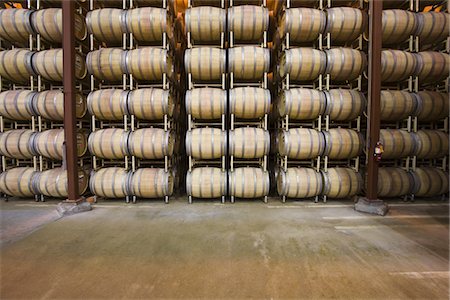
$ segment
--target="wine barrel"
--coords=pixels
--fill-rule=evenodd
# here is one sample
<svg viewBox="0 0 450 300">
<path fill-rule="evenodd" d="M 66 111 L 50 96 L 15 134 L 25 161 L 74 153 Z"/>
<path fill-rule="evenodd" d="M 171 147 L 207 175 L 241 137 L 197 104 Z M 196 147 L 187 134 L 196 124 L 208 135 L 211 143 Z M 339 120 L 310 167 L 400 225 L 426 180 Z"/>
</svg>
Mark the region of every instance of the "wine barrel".
<svg viewBox="0 0 450 300">
<path fill-rule="evenodd" d="M 26 9 L 0 9 L 0 38 L 8 41 L 12 43 L 27 43 L 29 40 L 29 35 L 33 33 L 33 29 L 31 26 L 30 17 L 32 13 L 32 10 Z"/>
<path fill-rule="evenodd" d="M 381 80 L 384 82 L 395 82 L 402 81 L 413 75 L 417 66 L 417 55 L 409 52 L 398 50 L 390 50 L 382 50 L 381 57 Z"/>
<path fill-rule="evenodd" d="M 136 117 L 141 120 L 163 120 L 165 115 L 170 117 L 173 115 L 174 107 L 174 99 L 171 93 L 167 90 L 156 88 L 140 88 L 132 91 L 128 95 L 128 109 L 130 113 Z"/>
<path fill-rule="evenodd" d="M 385 44 L 398 44 L 404 41 L 410 37 L 415 31 L 417 27 L 418 23 L 416 13 L 401 9 L 392 9 L 390 10 L 383 10 L 382 17 L 382 42 Z"/>
<path fill-rule="evenodd" d="M 243 158 L 250 159 L 261 158 L 269 154 L 270 146 L 270 136 L 269 131 L 260 128 L 250 127 L 244 127 L 242 128 L 237 128 L 229 131 L 229 155 L 232 155 L 236 158 Z"/>
<path fill-rule="evenodd" d="M 268 172 L 256 167 L 246 167 L 242 168 L 235 168 L 234 171 L 229 172 L 229 195 L 234 197 L 241 198 L 257 198 L 267 196 L 269 192 L 270 188 L 270 178 Z"/>
<path fill-rule="evenodd" d="M 278 73 L 281 78 L 284 78 L 288 73 L 291 81 L 308 81 L 317 79 L 319 75 L 323 74 L 325 71 L 327 62 L 327 58 L 325 52 L 311 48 L 302 47 L 286 50 L 280 60 Z"/>
<path fill-rule="evenodd" d="M 227 107 L 227 94 L 226 90 L 215 88 L 197 88 L 190 90 L 186 91 L 185 101 L 186 103 L 186 113 L 191 115 L 195 119 L 208 120 L 219 119 L 226 113 Z"/>
<path fill-rule="evenodd" d="M 37 93 L 34 98 L 33 104 L 33 108 L 36 114 L 39 115 L 45 119 L 50 120 L 60 121 L 64 120 L 64 95 L 63 91 L 59 90 L 48 90 Z M 86 98 L 80 93 L 75 93 L 75 110 L 76 118 L 83 118 L 86 113 L 87 109 L 86 102 Z"/>
<path fill-rule="evenodd" d="M 130 190 L 130 178 L 132 174 L 123 168 L 115 167 L 111 167 L 109 168 L 102 168 L 94 172 L 93 173 L 90 178 L 89 185 L 90 191 L 95 195 L 100 197 L 111 198 L 122 198 L 126 196 L 130 195 L 129 188 Z"/>
<path fill-rule="evenodd" d="M 380 140 L 384 148 L 383 159 L 395 159 L 402 158 L 413 155 L 415 151 L 416 145 L 416 141 L 414 135 L 404 130 L 398 129 L 380 129 Z"/>
<path fill-rule="evenodd" d="M 228 30 L 233 33 L 233 41 L 245 41 L 249 42 L 253 41 L 257 41 L 263 38 L 264 32 L 269 30 L 269 11 L 266 7 L 254 5 L 243 5 L 239 6 L 233 6 L 228 9 Z"/>
<path fill-rule="evenodd" d="M 24 49 L 17 48 L 10 50 L 0 51 L 0 75 L 6 79 L 14 83 L 26 83 L 30 80 L 30 76 L 35 75 L 32 65 L 32 57 L 34 54 L 34 52 Z"/>
<path fill-rule="evenodd" d="M 33 150 L 31 142 L 33 134 L 34 134 L 32 130 L 24 129 L 14 129 L 0 133 L 0 154 L 7 157 L 11 158 L 22 159 L 28 159 L 33 157 Z"/>
<path fill-rule="evenodd" d="M 131 176 L 130 183 L 130 193 L 135 196 L 142 198 L 161 198 L 165 196 L 169 196 L 173 194 L 174 183 L 174 179 L 170 171 L 166 172 L 163 168 L 140 168 L 135 171 Z"/>
<path fill-rule="evenodd" d="M 45 80 L 61 82 L 63 79 L 63 49 L 50 49 L 36 52 L 33 56 L 32 63 L 34 69 L 37 74 L 42 76 Z M 74 66 L 75 72 L 75 77 L 78 79 L 82 79 L 86 76 L 87 72 L 84 58 L 80 55 L 76 53 Z"/>
<path fill-rule="evenodd" d="M 198 198 L 217 198 L 226 195 L 227 189 L 227 173 L 223 171 L 219 168 L 207 167 L 199 167 L 187 172 L 186 181 L 186 187 L 187 195 Z"/>
<path fill-rule="evenodd" d="M 414 94 L 405 91 L 395 90 L 382 90 L 380 96 L 380 116 L 381 120 L 386 121 L 397 121 L 402 120 L 408 118 L 408 116 L 413 115 L 417 108 L 417 98 Z"/>
<path fill-rule="evenodd" d="M 349 48 L 334 48 L 326 51 L 326 55 L 327 59 L 326 69 L 325 73 L 329 74 L 331 79 L 337 81 L 350 81 L 355 79 L 362 74 L 365 69 L 367 65 L 367 59 L 365 53 L 361 51 Z"/>
<path fill-rule="evenodd" d="M 418 108 L 416 112 L 417 117 L 419 121 L 429 122 L 430 121 L 437 121 L 443 119 L 449 115 L 449 94 L 432 91 L 421 91 L 416 94 L 418 103 Z"/>
<path fill-rule="evenodd" d="M 327 14 L 327 20 L 326 24 L 325 33 L 330 33 L 331 40 L 335 43 L 342 43 L 351 42 L 358 38 L 360 34 L 364 32 L 367 26 L 368 22 L 368 18 L 366 13 L 362 10 L 357 8 L 345 7 L 334 7 L 326 10 Z"/>
<path fill-rule="evenodd" d="M 419 38 L 419 40 L 422 45 L 438 43 L 445 39 L 449 36 L 450 18 L 450 14 L 443 12 L 429 11 L 427 12 L 420 12 L 416 14 L 418 22 L 418 26 L 416 34 Z"/>
<path fill-rule="evenodd" d="M 174 148 L 175 138 L 174 134 L 170 131 L 165 131 L 164 129 L 156 128 L 141 128 L 143 129 L 138 129 L 132 132 L 131 133 L 128 139 L 128 146 L 130 154 L 142 159 L 161 159 L 167 156 L 172 156 Z"/>
<path fill-rule="evenodd" d="M 139 8 L 130 9 L 126 11 L 126 25 L 128 33 L 132 33 L 134 38 L 141 43 L 158 42 L 163 40 L 163 34 L 166 33 L 168 41 L 172 40 L 173 38 L 172 22 L 167 10 L 163 8 L 149 7 L 141 7 Z"/>
<path fill-rule="evenodd" d="M 326 106 L 326 99 L 325 94 L 318 90 L 305 88 L 292 88 L 288 90 L 284 90 L 279 94 L 277 107 L 279 116 L 282 117 L 289 116 L 290 119 L 297 120 L 313 120 L 319 117 L 319 115 L 323 114 Z"/>
<path fill-rule="evenodd" d="M 184 61 L 186 72 L 191 74 L 193 80 L 208 81 L 221 80 L 222 76 L 226 71 L 225 63 L 226 61 L 226 50 L 221 49 L 212 47 L 198 47 L 200 48 L 185 49 Z"/>
<path fill-rule="evenodd" d="M 162 49 L 155 47 L 143 47 L 128 51 L 126 55 L 126 68 L 128 73 L 132 75 L 136 79 L 140 81 L 162 81 L 164 73 L 170 78 L 172 77 L 174 70 L 171 58 L 167 50 Z"/>
<path fill-rule="evenodd" d="M 353 158 L 358 156 L 362 153 L 364 146 L 364 140 L 361 134 L 355 130 L 351 129 L 337 128 L 333 128 L 323 132 L 325 139 L 325 149 L 324 154 L 330 158 L 328 159 L 337 160 L 348 159 Z"/>
<path fill-rule="evenodd" d="M 363 184 L 361 174 L 350 168 L 344 168 L 338 167 L 336 168 L 328 168 L 327 172 L 321 171 L 322 173 L 324 185 L 323 194 L 330 198 L 338 199 L 343 198 L 349 198 L 354 196 L 360 193 Z"/>
<path fill-rule="evenodd" d="M 287 171 L 280 170 L 277 180 L 277 191 L 280 196 L 285 196 L 291 198 L 306 198 L 318 196 L 322 193 L 323 185 L 323 181 L 321 173 L 311 168 L 288 168 Z"/>
<path fill-rule="evenodd" d="M 449 154 L 449 135 L 443 131 L 437 130 L 418 130 L 416 134 L 417 140 L 416 156 L 420 159 L 425 158 L 439 158 Z"/>
<path fill-rule="evenodd" d="M 226 25 L 226 10 L 221 8 L 214 7 L 208 6 L 200 6 L 198 7 L 193 7 L 186 10 L 185 15 L 185 27 L 186 33 L 189 32 L 194 43 L 197 41 L 200 42 L 215 42 L 221 40 L 221 33 L 224 33 Z"/>
<path fill-rule="evenodd" d="M 445 78 L 449 76 L 450 66 L 450 57 L 448 54 L 439 52 L 432 51 L 418 52 L 416 55 L 418 61 L 418 65 L 416 73 L 421 83 L 433 83 L 444 80 Z"/>
<path fill-rule="evenodd" d="M 61 43 L 63 35 L 62 8 L 47 8 L 45 9 L 41 9 L 34 11 L 31 17 L 31 23 L 35 31 L 40 34 L 43 39 L 51 43 Z M 77 13 L 74 13 L 74 34 L 75 38 L 81 41 L 85 39 L 87 35 L 86 23 L 84 17 Z"/>
<path fill-rule="evenodd" d="M 68 185 L 67 170 L 60 168 L 55 168 L 41 172 L 34 178 L 33 182 L 34 190 L 39 194 L 51 197 L 62 198 L 68 198 Z M 78 172 L 78 183 L 80 195 L 84 193 L 87 189 L 89 180 L 88 176 L 85 171 L 80 169 Z"/>
<path fill-rule="evenodd" d="M 445 194 L 449 192 L 449 177 L 448 173 L 440 169 L 431 167 L 421 167 L 416 169 L 412 174 L 414 181 L 414 185 L 413 194 L 418 197 L 433 197 Z"/>
<path fill-rule="evenodd" d="M 64 130 L 62 129 L 50 129 L 34 134 L 32 138 L 31 143 L 34 152 L 45 157 L 56 160 L 62 160 L 64 155 L 64 141 L 65 143 Z M 87 149 L 87 139 L 86 134 L 83 130 L 78 130 L 76 137 L 77 147 L 77 156 L 80 157 L 86 153 Z"/>
<path fill-rule="evenodd" d="M 326 101 L 326 105 L 325 114 L 329 116 L 331 120 L 338 121 L 350 121 L 355 119 L 363 113 L 365 109 L 367 101 L 363 93 L 356 90 L 344 89 L 332 89 L 325 92 Z"/>
<path fill-rule="evenodd" d="M 234 114 L 235 118 L 250 119 L 254 119 L 263 117 L 270 112 L 271 101 L 271 97 L 270 90 L 261 88 L 253 87 L 237 87 L 229 90 L 230 108 L 231 113 Z"/>
<path fill-rule="evenodd" d="M 0 174 L 0 191 L 10 196 L 23 197 L 33 197 L 36 193 L 33 188 L 32 185 L 33 180 L 37 173 L 32 167 L 17 167 L 5 171 Z"/>
<path fill-rule="evenodd" d="M 378 169 L 378 197 L 388 197 L 386 198 L 394 197 L 398 197 L 410 194 L 414 185 L 411 175 L 405 170 L 401 168 L 397 167 L 383 167 Z"/>
<path fill-rule="evenodd" d="M 289 43 L 298 43 L 311 42 L 317 40 L 320 34 L 324 32 L 326 21 L 326 13 L 318 9 L 306 8 L 291 8 L 286 10 L 279 23 L 278 30 L 279 35 L 281 38 L 285 37 L 288 32 L 289 36 Z"/>
<path fill-rule="evenodd" d="M 270 49 L 264 48 L 257 46 L 241 46 L 243 47 L 228 48 L 228 69 L 230 73 L 233 73 L 234 80 L 259 80 L 263 78 L 265 72 L 269 72 L 270 68 Z"/>
<path fill-rule="evenodd" d="M 125 19 L 126 15 L 126 11 L 122 9 L 114 8 L 100 8 L 102 9 L 97 9 L 87 12 L 86 17 L 86 24 L 89 31 L 98 41 L 115 44 L 120 44 L 123 38 L 123 34 L 126 33 L 126 24 Z"/>
<path fill-rule="evenodd" d="M 226 155 L 227 143 L 227 132 L 217 128 L 207 128 L 197 128 L 187 131 L 186 136 L 186 154 L 193 157 L 195 159 L 217 159 L 222 157 Z"/>
<path fill-rule="evenodd" d="M 87 106 L 90 113 L 100 120 L 122 120 L 124 115 L 128 115 L 127 100 L 130 92 L 119 89 L 100 89 L 102 90 L 97 90 L 90 93 L 87 98 Z"/>
<path fill-rule="evenodd" d="M 0 115 L 8 119 L 15 120 L 30 120 L 34 114 L 32 106 L 34 97 L 36 94 L 35 92 L 28 90 L 8 90 L 0 93 Z"/>
<path fill-rule="evenodd" d="M 288 158 L 301 160 L 306 159 L 311 159 L 316 157 L 322 155 L 325 148 L 325 141 L 324 137 L 322 133 L 314 129 L 302 128 L 293 128 L 286 131 L 284 130 L 279 133 L 278 142 L 278 151 L 281 156 L 287 156 Z"/>
<path fill-rule="evenodd" d="M 88 149 L 91 154 L 101 158 L 112 159 L 121 159 L 128 155 L 128 138 L 130 134 L 129 132 L 119 128 L 108 128 L 106 129 L 101 129 L 93 132 L 89 135 L 88 144 Z"/>
<path fill-rule="evenodd" d="M 121 81 L 123 76 L 127 71 L 125 61 L 126 63 L 126 54 L 127 52 L 119 48 L 102 48 L 102 49 L 89 52 L 87 55 L 86 62 L 88 72 L 98 79 L 113 82 Z"/>
</svg>

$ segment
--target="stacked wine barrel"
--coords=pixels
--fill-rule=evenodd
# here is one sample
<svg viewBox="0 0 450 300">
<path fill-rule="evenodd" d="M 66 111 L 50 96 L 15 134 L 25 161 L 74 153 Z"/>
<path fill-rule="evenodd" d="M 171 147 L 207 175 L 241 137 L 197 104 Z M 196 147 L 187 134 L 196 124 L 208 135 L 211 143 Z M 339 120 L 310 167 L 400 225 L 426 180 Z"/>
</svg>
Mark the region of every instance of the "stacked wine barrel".
<svg viewBox="0 0 450 300">
<path fill-rule="evenodd" d="M 186 177 L 186 190 L 190 204 L 195 199 L 220 199 L 224 203 L 227 192 L 227 183 L 226 160 L 228 140 L 226 128 L 226 116 L 228 101 L 226 86 L 226 52 L 225 48 L 226 28 L 226 10 L 220 1 L 192 1 L 185 11 L 184 18 L 188 48 L 184 54 L 184 65 L 186 72 L 188 88 L 185 95 L 185 105 L 188 121 L 188 126 L 185 141 L 186 153 L 188 157 L 188 169 Z"/>
<path fill-rule="evenodd" d="M 313 198 L 317 201 L 321 195 L 325 201 L 328 198 L 348 198 L 358 194 L 363 186 L 361 176 L 358 172 L 360 156 L 364 146 L 364 140 L 360 130 L 360 117 L 366 108 L 366 99 L 361 90 L 362 74 L 367 64 L 366 54 L 350 46 L 356 43 L 362 44 L 362 33 L 366 30 L 367 16 L 364 10 L 358 8 L 342 7 L 328 7 L 324 10 L 308 7 L 290 7 L 280 16 L 276 36 L 281 50 L 279 62 L 276 67 L 280 84 L 277 100 L 278 131 L 276 140 L 278 153 L 277 190 L 283 201 L 287 198 Z"/>
<path fill-rule="evenodd" d="M 178 117 L 177 68 L 175 57 L 173 14 L 170 7 L 153 7 L 156 1 L 149 3 L 145 2 L 139 7 L 131 6 L 133 2 L 125 2 L 123 8 L 105 6 L 103 1 L 97 8 L 95 0 L 86 17 L 86 23 L 91 39 L 91 49 L 86 58 L 87 69 L 91 77 L 91 91 L 87 98 L 87 107 L 92 116 L 92 125 L 93 131 L 88 140 L 88 148 L 93 158 L 94 171 L 89 184 L 92 193 L 98 198 L 111 199 L 120 198 L 135 202 L 139 198 L 163 198 L 166 204 L 173 193 L 174 183 L 172 164 L 175 154 L 178 150 L 176 118 Z M 102 45 L 98 50 L 94 50 L 98 44 Z"/>
<path fill-rule="evenodd" d="M 64 118 L 64 97 L 61 88 L 63 72 L 62 43 L 62 8 L 41 6 L 41 9 L 0 9 L 0 36 L 4 50 L 0 52 L 0 74 L 1 78 L 0 107 L 1 124 L 0 143 L 0 154 L 2 158 L 2 172 L 0 176 L 0 191 L 8 196 L 25 197 L 36 196 L 36 200 L 43 200 L 44 196 L 51 197 L 64 198 L 68 196 L 67 171 L 62 167 L 65 154 L 64 144 L 65 140 L 62 122 Z M 81 90 L 76 95 L 76 114 L 80 127 L 77 134 L 77 142 L 78 158 L 86 153 L 88 128 L 84 127 L 81 120 L 86 113 L 86 100 Z M 75 14 L 75 36 L 78 43 L 86 38 L 86 27 L 83 15 Z M 87 189 L 89 167 L 80 160 L 79 180 L 80 192 L 82 195 Z M 77 80 L 82 80 L 87 73 L 82 53 L 76 53 L 75 74 Z"/>
</svg>

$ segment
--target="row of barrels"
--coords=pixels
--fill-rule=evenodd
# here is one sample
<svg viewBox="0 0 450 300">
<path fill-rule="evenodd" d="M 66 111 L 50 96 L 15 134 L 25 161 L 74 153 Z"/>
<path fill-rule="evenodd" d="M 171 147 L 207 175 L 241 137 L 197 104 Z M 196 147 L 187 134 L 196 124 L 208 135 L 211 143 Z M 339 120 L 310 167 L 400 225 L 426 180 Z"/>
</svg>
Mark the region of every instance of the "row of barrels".
<svg viewBox="0 0 450 300">
<path fill-rule="evenodd" d="M 28 43 L 30 35 L 38 34 L 47 42 L 60 44 L 62 41 L 63 32 L 62 17 L 62 8 L 47 8 L 45 9 L 34 10 L 26 9 L 0 9 L 0 38 L 8 41 L 14 44 L 23 44 Z M 86 26 L 84 17 L 77 13 L 75 14 L 74 33 L 75 37 L 79 40 L 83 40 L 86 38 L 87 34 Z"/>
</svg>

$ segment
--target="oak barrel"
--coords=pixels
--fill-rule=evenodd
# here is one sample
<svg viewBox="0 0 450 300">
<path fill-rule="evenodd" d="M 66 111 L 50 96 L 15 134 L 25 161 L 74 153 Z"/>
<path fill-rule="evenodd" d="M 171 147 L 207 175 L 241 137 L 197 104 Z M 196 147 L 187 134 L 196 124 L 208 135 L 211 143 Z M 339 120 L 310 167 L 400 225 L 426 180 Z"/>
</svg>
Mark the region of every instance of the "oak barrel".
<svg viewBox="0 0 450 300">
<path fill-rule="evenodd" d="M 58 160 L 62 160 L 64 155 L 64 145 L 65 138 L 63 129 L 50 129 L 34 134 L 32 138 L 32 143 L 33 151 L 40 155 L 51 159 Z M 76 135 L 77 151 L 77 156 L 80 157 L 86 153 L 87 149 L 87 140 L 86 133 L 82 130 L 78 130 Z"/>
<path fill-rule="evenodd" d="M 368 18 L 366 12 L 362 10 L 357 8 L 347 7 L 334 7 L 326 10 L 327 16 L 327 20 L 326 24 L 325 33 L 330 33 L 331 40 L 335 43 L 342 43 L 351 42 L 358 38 L 361 33 L 363 33 L 366 28 L 368 23 L 367 20 Z"/>
<path fill-rule="evenodd" d="M 418 25 L 417 29 L 416 34 L 419 38 L 419 42 L 423 45 L 437 43 L 448 38 L 450 29 L 450 14 L 443 12 L 430 11 L 426 12 L 421 12 L 417 13 Z"/>
<path fill-rule="evenodd" d="M 418 66 L 416 72 L 419 79 L 420 83 L 435 83 L 444 79 L 449 76 L 450 66 L 450 55 L 444 53 L 432 51 L 426 51 L 424 52 L 420 52 L 416 54 L 418 62 Z"/>
<path fill-rule="evenodd" d="M 162 168 L 139 168 L 131 175 L 130 184 L 130 193 L 135 196 L 142 198 L 160 198 L 172 195 L 174 186 L 174 179 L 171 171 L 166 171 Z"/>
<path fill-rule="evenodd" d="M 126 22 L 127 32 L 132 33 L 134 38 L 141 43 L 157 42 L 163 40 L 163 33 L 167 34 L 166 38 L 170 41 L 173 37 L 172 22 L 167 9 L 152 7 L 141 7 L 137 8 L 126 10 Z"/>
<path fill-rule="evenodd" d="M 33 11 L 28 9 L 0 9 L 0 38 L 9 41 L 13 43 L 28 43 L 30 34 L 33 34 L 33 30 L 30 18 Z"/>
<path fill-rule="evenodd" d="M 413 194 L 418 197 L 433 197 L 445 194 L 449 192 L 449 177 L 448 173 L 438 168 L 428 167 L 419 167 L 421 168 L 416 168 L 412 175 L 414 179 L 414 185 Z"/>
<path fill-rule="evenodd" d="M 416 69 L 417 65 L 417 55 L 409 52 L 398 50 L 394 50 L 391 49 L 387 50 L 382 50 L 381 57 L 381 80 L 384 82 L 395 82 L 402 81 L 413 75 Z"/>
<path fill-rule="evenodd" d="M 378 197 L 398 197 L 406 195 L 410 193 L 414 185 L 411 174 L 405 170 L 401 168 L 397 167 L 383 167 L 378 169 Z"/>
<path fill-rule="evenodd" d="M 37 74 L 42 76 L 45 80 L 61 82 L 63 79 L 63 49 L 50 49 L 36 52 L 32 58 L 32 64 L 34 69 Z M 75 77 L 78 79 L 82 79 L 87 75 L 87 71 L 84 58 L 80 54 L 76 54 L 74 67 L 75 71 Z"/>
<path fill-rule="evenodd" d="M 123 38 L 123 34 L 126 33 L 126 21 L 125 23 L 126 12 L 125 10 L 116 8 L 102 8 L 86 12 L 86 24 L 89 31 L 98 41 L 110 43 L 115 44 L 120 44 Z"/>
<path fill-rule="evenodd" d="M 305 168 L 289 168 L 285 171 L 280 169 L 277 179 L 277 189 L 279 196 L 285 196 L 291 198 L 306 198 L 318 196 L 322 193 L 323 185 L 323 181 L 321 173 L 316 171 L 312 168 Z"/>
<path fill-rule="evenodd" d="M 229 172 L 229 195 L 239 198 L 257 198 L 267 196 L 269 192 L 270 188 L 270 180 L 269 173 L 260 168 L 254 167 L 245 167 L 241 168 L 236 168 L 232 171 Z"/>
<path fill-rule="evenodd" d="M 126 52 L 120 48 L 102 48 L 102 49 L 89 52 L 86 58 L 86 63 L 88 72 L 98 79 L 113 82 L 121 81 L 123 76 L 127 71 L 125 62 L 126 60 Z"/>
<path fill-rule="evenodd" d="M 8 119 L 15 120 L 31 120 L 32 116 L 34 113 L 32 105 L 33 105 L 33 100 L 36 93 L 30 90 L 9 90 L 0 93 L 0 115 Z"/>
<path fill-rule="evenodd" d="M 417 142 L 416 155 L 418 159 L 427 158 L 439 158 L 449 154 L 449 134 L 439 130 L 418 130 L 416 134 Z"/>
<path fill-rule="evenodd" d="M 228 22 L 228 31 L 232 32 L 234 41 L 257 41 L 263 38 L 264 32 L 269 30 L 269 11 L 266 7 L 254 5 L 242 5 L 238 6 L 233 6 L 227 10 Z"/>
<path fill-rule="evenodd" d="M 287 156 L 288 158 L 301 160 L 304 159 L 311 159 L 321 155 L 325 149 L 325 140 L 323 135 L 321 132 L 314 129 L 304 128 L 292 128 L 287 131 L 283 130 L 279 133 L 278 142 L 278 151 L 281 156 Z"/>
<path fill-rule="evenodd" d="M 126 65 L 127 73 L 132 75 L 136 80 L 143 81 L 162 81 L 164 73 L 170 78 L 172 77 L 174 71 L 173 67 L 172 60 L 167 50 L 154 47 L 142 47 L 137 49 L 127 51 L 126 58 Z"/>
<path fill-rule="evenodd" d="M 94 131 L 89 135 L 88 144 L 88 149 L 91 154 L 101 158 L 112 159 L 121 159 L 128 155 L 128 138 L 130 133 L 120 128 L 108 128 Z"/>
<path fill-rule="evenodd" d="M 60 198 L 64 198 L 68 197 L 68 187 L 67 170 L 60 168 L 55 168 L 40 172 L 33 180 L 34 190 L 38 193 L 46 196 Z M 87 189 L 89 181 L 88 175 L 85 171 L 80 169 L 78 172 L 78 181 L 79 191 L 80 195 L 84 194 Z"/>
<path fill-rule="evenodd" d="M 336 167 L 338 168 L 328 168 L 327 172 L 322 171 L 321 170 L 324 182 L 323 194 L 330 198 L 333 198 L 337 199 L 342 198 L 350 198 L 360 193 L 363 184 L 361 174 L 350 168 Z"/>
<path fill-rule="evenodd" d="M 88 94 L 87 101 L 87 106 L 90 113 L 100 120 L 122 120 L 124 115 L 128 115 L 128 111 L 127 104 L 129 95 L 129 91 L 125 91 L 121 89 L 101 89 L 92 92 Z"/>
<path fill-rule="evenodd" d="M 426 122 L 433 121 L 437 121 L 449 116 L 449 97 L 450 97 L 448 93 L 443 93 L 432 91 L 421 91 L 416 94 L 418 103 L 418 109 L 416 113 L 418 120 Z"/>
<path fill-rule="evenodd" d="M 31 23 L 35 31 L 45 40 L 52 43 L 61 43 L 63 35 L 62 8 L 47 8 L 45 9 L 39 9 L 33 12 L 31 16 Z M 76 12 L 74 15 L 74 34 L 75 38 L 81 41 L 85 39 L 87 35 L 87 31 L 86 27 L 85 18 Z"/>
<path fill-rule="evenodd" d="M 290 88 L 290 89 L 281 91 L 278 97 L 277 107 L 279 116 L 282 117 L 289 116 L 290 119 L 297 120 L 313 120 L 319 117 L 319 115 L 323 114 L 326 106 L 326 98 L 324 93 L 316 89 L 302 88 Z"/>
<path fill-rule="evenodd" d="M 186 187 L 187 195 L 198 198 L 217 198 L 226 195 L 227 191 L 227 173 L 223 171 L 219 168 L 207 167 L 199 167 L 187 172 L 186 181 Z"/>
<path fill-rule="evenodd" d="M 14 83 L 26 83 L 30 80 L 30 76 L 35 75 L 32 65 L 32 57 L 35 52 L 30 51 L 26 49 L 17 48 L 10 50 L 0 51 L 0 75 L 6 79 Z"/>
<path fill-rule="evenodd" d="M 239 46 L 241 47 L 228 48 L 228 69 L 229 73 L 233 73 L 234 80 L 260 80 L 264 77 L 264 73 L 270 71 L 270 49 L 264 48 L 257 46 Z"/>
<path fill-rule="evenodd" d="M 130 178 L 132 174 L 123 168 L 115 167 L 108 168 L 102 168 L 92 173 L 89 182 L 89 187 L 91 192 L 95 195 L 100 197 L 111 198 L 122 198 L 126 196 L 130 195 L 129 189 L 130 185 Z"/>
<path fill-rule="evenodd" d="M 393 9 L 389 10 L 383 10 L 382 17 L 382 42 L 385 44 L 398 44 L 404 41 L 414 34 L 418 24 L 418 20 L 415 13 L 402 9 Z"/>
<path fill-rule="evenodd" d="M 42 116 L 44 119 L 51 120 L 60 121 L 64 120 L 64 95 L 63 91 L 59 90 L 48 90 L 37 93 L 34 98 L 33 105 L 34 112 L 38 115 Z M 80 93 L 75 93 L 74 97 L 75 99 L 75 110 L 76 118 L 82 118 L 86 113 L 87 109 L 86 102 L 86 98 Z"/>
<path fill-rule="evenodd" d="M 308 81 L 317 79 L 322 74 L 325 72 L 327 62 L 327 58 L 325 52 L 311 48 L 302 47 L 286 50 L 280 59 L 278 72 L 280 77 L 284 78 L 288 73 L 291 81 Z"/>
<path fill-rule="evenodd" d="M 382 159 L 395 159 L 402 158 L 413 155 L 415 151 L 416 146 L 416 142 L 414 134 L 410 133 L 405 130 L 397 129 L 380 129 L 380 140 L 384 148 L 384 152 L 382 155 Z"/>
<path fill-rule="evenodd" d="M 197 128 L 187 131 L 186 136 L 186 155 L 191 156 L 195 159 L 217 159 L 222 157 L 226 155 L 227 143 L 227 132 L 222 130 L 218 128 L 207 128 Z"/>
<path fill-rule="evenodd" d="M 350 159 L 358 156 L 362 153 L 364 146 L 364 140 L 361 134 L 355 130 L 351 129 L 337 128 L 333 128 L 328 131 L 324 131 L 323 133 L 325 137 L 325 149 L 324 154 L 333 160 Z"/>
<path fill-rule="evenodd" d="M 208 6 L 199 6 L 187 9 L 185 13 L 185 30 L 190 33 L 191 38 L 194 42 L 216 42 L 221 40 L 221 33 L 225 33 L 226 21 L 226 10 L 221 8 L 214 7 Z"/>
<path fill-rule="evenodd" d="M 363 113 L 365 109 L 367 101 L 363 93 L 356 90 L 346 89 L 342 89 L 333 89 L 324 92 L 326 99 L 326 105 L 325 114 L 329 116 L 331 120 L 338 121 L 350 121 L 355 119 Z"/>
<path fill-rule="evenodd" d="M 417 97 L 412 93 L 406 91 L 396 90 L 382 90 L 380 96 L 380 116 L 381 120 L 386 121 L 396 121 L 403 120 L 408 118 L 408 116 L 413 115 L 417 107 Z"/>
<path fill-rule="evenodd" d="M 140 128 L 142 129 L 137 129 L 131 133 L 128 139 L 128 146 L 130 154 L 142 159 L 161 159 L 167 156 L 171 156 L 173 153 L 175 141 L 175 135 L 170 131 L 166 131 L 160 128 Z"/>
<path fill-rule="evenodd" d="M 194 88 L 196 89 L 187 90 L 185 95 L 186 109 L 186 113 L 191 115 L 195 119 L 206 120 L 210 120 L 219 119 L 226 113 L 227 109 L 227 91 L 217 88 Z"/>
<path fill-rule="evenodd" d="M 213 47 L 199 47 L 185 50 L 184 61 L 186 72 L 191 74 L 193 80 L 208 81 L 216 81 L 221 80 L 222 76 L 226 71 L 225 62 L 226 64 L 226 50 Z"/>
<path fill-rule="evenodd" d="M 329 74 L 331 79 L 337 81 L 350 81 L 355 79 L 362 74 L 365 69 L 367 65 L 367 61 L 366 54 L 363 52 L 355 49 L 339 47 L 328 50 L 326 50 L 327 64 L 325 73 Z"/>
<path fill-rule="evenodd" d="M 270 136 L 269 131 L 260 128 L 250 127 L 245 127 L 241 128 L 237 128 L 229 131 L 229 154 L 237 158 L 243 158 L 250 159 L 261 158 L 269 154 L 270 148 Z"/>
<path fill-rule="evenodd" d="M 163 120 L 165 115 L 170 117 L 173 115 L 174 107 L 174 100 L 175 100 L 169 90 L 165 90 L 157 88 L 140 88 L 132 91 L 128 95 L 128 109 L 129 113 L 141 120 Z"/>
<path fill-rule="evenodd" d="M 37 173 L 32 167 L 17 167 L 5 171 L 0 174 L 0 191 L 10 196 L 23 197 L 33 197 L 36 193 L 33 188 L 32 184 L 33 180 Z"/>
<path fill-rule="evenodd" d="M 324 31 L 326 23 L 326 13 L 318 9 L 306 8 L 291 8 L 286 10 L 279 23 L 278 28 L 278 33 L 281 38 L 285 37 L 288 32 L 290 43 L 298 43 L 311 42 L 317 40 L 320 34 Z"/>
<path fill-rule="evenodd" d="M 24 129 L 15 129 L 7 131 L 0 133 L 0 154 L 7 157 L 21 159 L 28 159 L 33 157 L 32 138 L 33 134 L 34 134 L 32 130 Z"/>
<path fill-rule="evenodd" d="M 271 105 L 271 97 L 270 90 L 261 88 L 253 87 L 237 87 L 229 90 L 229 100 L 230 112 L 234 114 L 235 118 L 250 119 L 260 118 L 269 113 Z"/>
</svg>

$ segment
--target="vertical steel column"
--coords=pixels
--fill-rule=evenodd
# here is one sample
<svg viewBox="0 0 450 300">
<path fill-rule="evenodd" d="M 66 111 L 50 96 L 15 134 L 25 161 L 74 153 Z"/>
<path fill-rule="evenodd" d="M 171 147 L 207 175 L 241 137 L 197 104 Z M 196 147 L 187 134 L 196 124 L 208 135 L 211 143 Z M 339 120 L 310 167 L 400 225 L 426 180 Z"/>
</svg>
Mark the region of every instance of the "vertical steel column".
<svg viewBox="0 0 450 300">
<path fill-rule="evenodd" d="M 74 17 L 75 7 L 75 1 L 67 0 L 62 0 L 63 22 L 63 75 L 64 97 L 64 123 L 65 145 L 65 160 L 64 164 L 66 165 L 68 181 L 68 197 L 67 201 L 72 202 L 78 202 L 80 199 L 78 181 L 77 150 L 76 133 L 76 125 L 75 86 L 75 49 L 75 44 L 74 27 L 75 21 Z"/>
<path fill-rule="evenodd" d="M 369 83 L 368 88 L 368 124 L 367 145 L 368 149 L 367 194 L 367 200 L 377 200 L 378 162 L 374 155 L 376 145 L 379 140 L 380 130 L 380 102 L 381 80 L 381 59 L 382 37 L 382 30 L 381 26 L 382 22 L 382 13 L 383 5 L 382 0 L 371 0 L 369 4 L 369 72 L 368 79 Z"/>
</svg>

